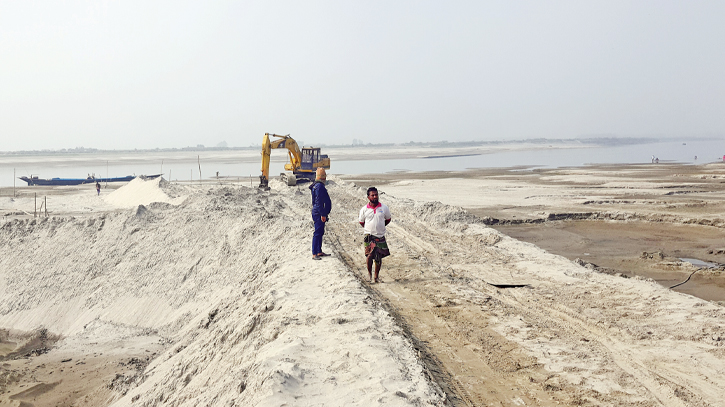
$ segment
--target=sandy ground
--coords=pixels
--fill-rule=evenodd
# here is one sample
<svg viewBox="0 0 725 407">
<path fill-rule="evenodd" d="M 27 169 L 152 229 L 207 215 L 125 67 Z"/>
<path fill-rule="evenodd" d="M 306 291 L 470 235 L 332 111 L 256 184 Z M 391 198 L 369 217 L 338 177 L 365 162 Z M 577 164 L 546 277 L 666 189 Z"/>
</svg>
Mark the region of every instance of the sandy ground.
<svg viewBox="0 0 725 407">
<path fill-rule="evenodd" d="M 664 225 L 679 228 L 684 250 L 674 240 L 641 261 L 643 268 L 667 267 L 686 276 L 692 267 L 674 259 L 675 250 L 703 260 L 719 261 L 718 233 L 722 228 L 723 166 L 628 167 L 538 171 L 489 170 L 458 174 L 444 173 L 332 178 L 328 188 L 335 204 L 323 247 L 334 255 L 321 261 L 310 260 L 309 193 L 305 187 L 287 188 L 276 182 L 268 193 L 245 187 L 132 184 L 98 197 L 88 188 L 52 190 L 49 217 L 32 218 L 33 196 L 1 197 L 3 243 L 0 255 L 0 345 L 3 356 L 0 403 L 11 405 L 373 405 L 542 406 L 565 405 L 720 406 L 725 397 L 725 312 L 720 303 L 677 292 L 635 272 L 610 267 L 597 260 L 608 256 L 591 250 L 584 266 L 556 253 L 557 244 L 540 248 L 563 231 L 575 236 L 606 234 L 605 224 Z M 385 260 L 381 284 L 366 284 L 357 212 L 364 203 L 364 187 L 377 184 L 394 215 L 388 234 L 392 255 Z M 540 237 L 538 246 L 509 236 L 517 230 Z M 519 228 L 551 228 L 551 235 L 539 234 Z M 557 248 L 578 252 L 574 244 L 562 242 Z M 717 281 L 719 270 L 699 272 Z M 584 225 L 574 230 L 555 226 L 569 223 Z M 493 227 L 510 228 L 505 235 Z"/>
<path fill-rule="evenodd" d="M 417 353 L 389 313 L 379 306 L 341 261 L 314 262 L 308 254 L 309 232 L 308 198 L 291 189 L 262 193 L 255 188 L 203 188 L 169 187 L 162 194 L 157 181 L 137 181 L 100 198 L 86 188 L 78 188 L 78 193 L 53 196 L 56 205 L 72 212 L 56 212 L 50 217 L 8 220 L 0 229 L 5 243 L 0 261 L 1 279 L 0 325 L 6 329 L 4 344 L 15 349 L 6 355 L 2 401 L 35 405 L 441 405 L 445 397 L 417 359 Z M 31 204 L 28 196 L 9 202 L 10 206 Z M 151 195 L 156 202 L 145 205 Z M 86 376 L 99 380 L 94 385 Z"/>
<path fill-rule="evenodd" d="M 684 280 L 696 269 L 678 259 L 686 258 L 721 264 L 725 262 L 725 164 L 700 165 L 661 165 L 593 166 L 584 168 L 521 170 L 492 169 L 454 173 L 400 174 L 367 177 L 363 176 L 345 177 L 360 183 L 382 185 L 390 194 L 425 201 L 439 201 L 447 204 L 460 206 L 484 219 L 487 224 L 508 235 L 537 245 L 551 252 L 598 266 L 600 271 L 625 275 L 649 277 L 668 287 Z M 725 301 L 725 279 L 721 278 L 722 267 L 698 270 L 687 283 L 676 290 L 714 301 Z"/>
</svg>

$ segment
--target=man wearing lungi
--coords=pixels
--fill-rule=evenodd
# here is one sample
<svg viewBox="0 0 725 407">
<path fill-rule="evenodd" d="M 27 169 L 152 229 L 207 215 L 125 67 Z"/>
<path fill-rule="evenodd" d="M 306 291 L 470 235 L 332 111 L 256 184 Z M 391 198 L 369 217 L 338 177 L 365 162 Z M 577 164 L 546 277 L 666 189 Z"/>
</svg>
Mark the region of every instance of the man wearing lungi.
<svg viewBox="0 0 725 407">
<path fill-rule="evenodd" d="M 379 272 L 381 268 L 382 258 L 388 256 L 390 253 L 385 239 L 386 227 L 391 221 L 391 214 L 389 209 L 386 205 L 379 202 L 378 191 L 374 186 L 367 189 L 367 197 L 369 202 L 360 210 L 359 217 L 359 222 L 364 229 L 365 233 L 364 243 L 365 247 L 365 255 L 367 258 L 367 267 L 371 284 L 379 282 Z M 372 265 L 375 261 L 375 272 L 373 277 L 372 270 Z"/>
</svg>

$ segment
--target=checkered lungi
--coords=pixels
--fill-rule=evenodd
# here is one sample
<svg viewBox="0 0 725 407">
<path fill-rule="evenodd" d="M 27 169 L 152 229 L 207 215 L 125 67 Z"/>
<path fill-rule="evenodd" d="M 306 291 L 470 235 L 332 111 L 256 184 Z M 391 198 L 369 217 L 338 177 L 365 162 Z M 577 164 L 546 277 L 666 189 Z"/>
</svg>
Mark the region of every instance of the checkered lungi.
<svg viewBox="0 0 725 407">
<path fill-rule="evenodd" d="M 377 237 L 370 234 L 366 234 L 364 238 L 364 242 L 365 256 L 369 258 L 372 256 L 373 260 L 377 263 L 381 263 L 382 258 L 389 256 L 390 252 L 388 246 L 386 242 L 385 237 Z"/>
</svg>

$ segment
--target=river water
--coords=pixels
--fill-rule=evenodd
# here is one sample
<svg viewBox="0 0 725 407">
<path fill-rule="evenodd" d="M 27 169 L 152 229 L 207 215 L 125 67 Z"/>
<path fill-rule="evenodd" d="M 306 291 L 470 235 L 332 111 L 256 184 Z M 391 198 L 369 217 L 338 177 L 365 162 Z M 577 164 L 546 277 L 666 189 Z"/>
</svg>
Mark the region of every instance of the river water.
<svg viewBox="0 0 725 407">
<path fill-rule="evenodd" d="M 475 148 L 470 156 L 464 148 L 428 148 L 425 154 L 408 154 L 409 148 L 403 146 L 385 147 L 366 146 L 373 154 L 358 156 L 355 148 L 337 148 L 323 149 L 323 153 L 329 153 L 332 163 L 330 174 L 348 174 L 433 171 L 459 171 L 472 168 L 506 168 L 524 166 L 547 167 L 568 167 L 592 164 L 617 164 L 650 163 L 653 155 L 663 162 L 692 163 L 702 164 L 720 161 L 725 153 L 725 139 L 709 139 L 660 142 L 632 145 L 608 146 L 568 146 L 564 148 L 542 144 L 522 148 L 514 143 L 510 149 L 500 148 L 482 153 Z M 254 150 L 200 151 L 169 152 L 157 151 L 84 153 L 80 154 L 54 154 L 0 155 L 0 186 L 25 186 L 25 182 L 16 178 L 22 176 L 37 175 L 41 178 L 84 178 L 89 175 L 116 177 L 131 175 L 163 174 L 166 179 L 182 181 L 199 180 L 201 166 L 201 178 L 208 179 L 218 175 L 224 179 L 248 180 L 252 184 L 258 181 L 260 170 L 259 152 Z M 273 154 L 270 172 L 273 176 L 282 172 L 287 155 L 281 151 Z M 389 154 L 383 159 L 375 159 L 376 148 Z M 406 158 L 393 158 L 397 153 Z"/>
</svg>

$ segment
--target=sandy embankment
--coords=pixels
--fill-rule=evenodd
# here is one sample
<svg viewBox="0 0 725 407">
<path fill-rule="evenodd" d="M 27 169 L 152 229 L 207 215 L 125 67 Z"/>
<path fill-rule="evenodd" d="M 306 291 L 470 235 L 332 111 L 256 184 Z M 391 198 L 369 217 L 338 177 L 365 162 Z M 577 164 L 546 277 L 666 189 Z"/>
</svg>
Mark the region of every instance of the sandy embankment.
<svg viewBox="0 0 725 407">
<path fill-rule="evenodd" d="M 723 375 L 725 371 L 725 311 L 722 306 L 672 291 L 648 279 L 623 277 L 600 273 L 529 244 L 509 238 L 484 225 L 484 221 L 463 210 L 436 202 L 413 201 L 403 197 L 395 183 L 381 186 L 383 200 L 390 205 L 395 218 L 390 228 L 390 245 L 394 250 L 387 264 L 386 283 L 374 287 L 404 320 L 410 330 L 431 356 L 429 363 L 445 373 L 443 379 L 458 405 L 656 405 L 672 406 L 719 405 L 725 397 Z M 468 193 L 468 199 L 487 199 L 465 183 L 450 179 L 450 174 L 441 174 L 436 184 L 411 191 L 424 200 L 449 200 Z M 361 269 L 360 261 L 355 261 L 355 224 L 332 224 L 343 253 L 352 253 L 351 267 Z M 346 189 L 333 189 L 333 198 L 341 204 L 342 218 L 354 218 L 363 187 L 352 198 Z M 512 185 L 524 188 L 525 181 Z M 436 177 L 428 176 L 424 184 Z"/>
<path fill-rule="evenodd" d="M 309 259 L 309 196 L 306 189 L 281 187 L 262 193 L 250 188 L 165 189 L 170 197 L 189 195 L 182 204 L 152 204 L 141 208 L 58 216 L 42 221 L 12 220 L 0 228 L 4 241 L 0 261 L 0 326 L 9 329 L 5 347 L 20 347 L 32 337 L 39 355 L 24 350 L 6 358 L 4 397 L 44 405 L 94 405 L 116 403 L 120 405 L 440 405 L 439 385 L 450 405 L 577 405 L 716 406 L 725 398 L 725 312 L 721 306 L 666 289 L 650 280 L 602 274 L 502 234 L 458 207 L 407 199 L 389 189 L 383 198 L 395 215 L 388 234 L 393 254 L 386 260 L 382 284 L 366 287 L 357 277 L 363 273 L 357 212 L 364 201 L 364 189 L 332 177 L 329 189 L 335 205 L 324 246 L 335 255 L 318 262 Z M 91 376 L 104 386 L 69 387 Z M 439 185 L 443 197 L 457 192 Z M 78 369 L 91 365 L 98 368 L 78 373 Z"/>
<path fill-rule="evenodd" d="M 4 243 L 0 255 L 0 321 L 8 354 L 3 366 L 2 400 L 44 405 L 301 405 L 438 405 L 443 397 L 428 380 L 414 350 L 386 311 L 381 309 L 340 261 L 333 259 L 315 263 L 308 254 L 309 234 L 306 197 L 290 191 L 263 193 L 251 188 L 188 190 L 176 187 L 166 191 L 182 198 L 169 198 L 150 182 L 135 181 L 100 201 L 96 196 L 75 196 L 68 199 L 96 200 L 99 206 L 115 204 L 125 207 L 137 200 L 135 208 L 80 215 L 6 221 L 0 229 Z M 137 206 L 151 194 L 168 202 Z"/>
</svg>

